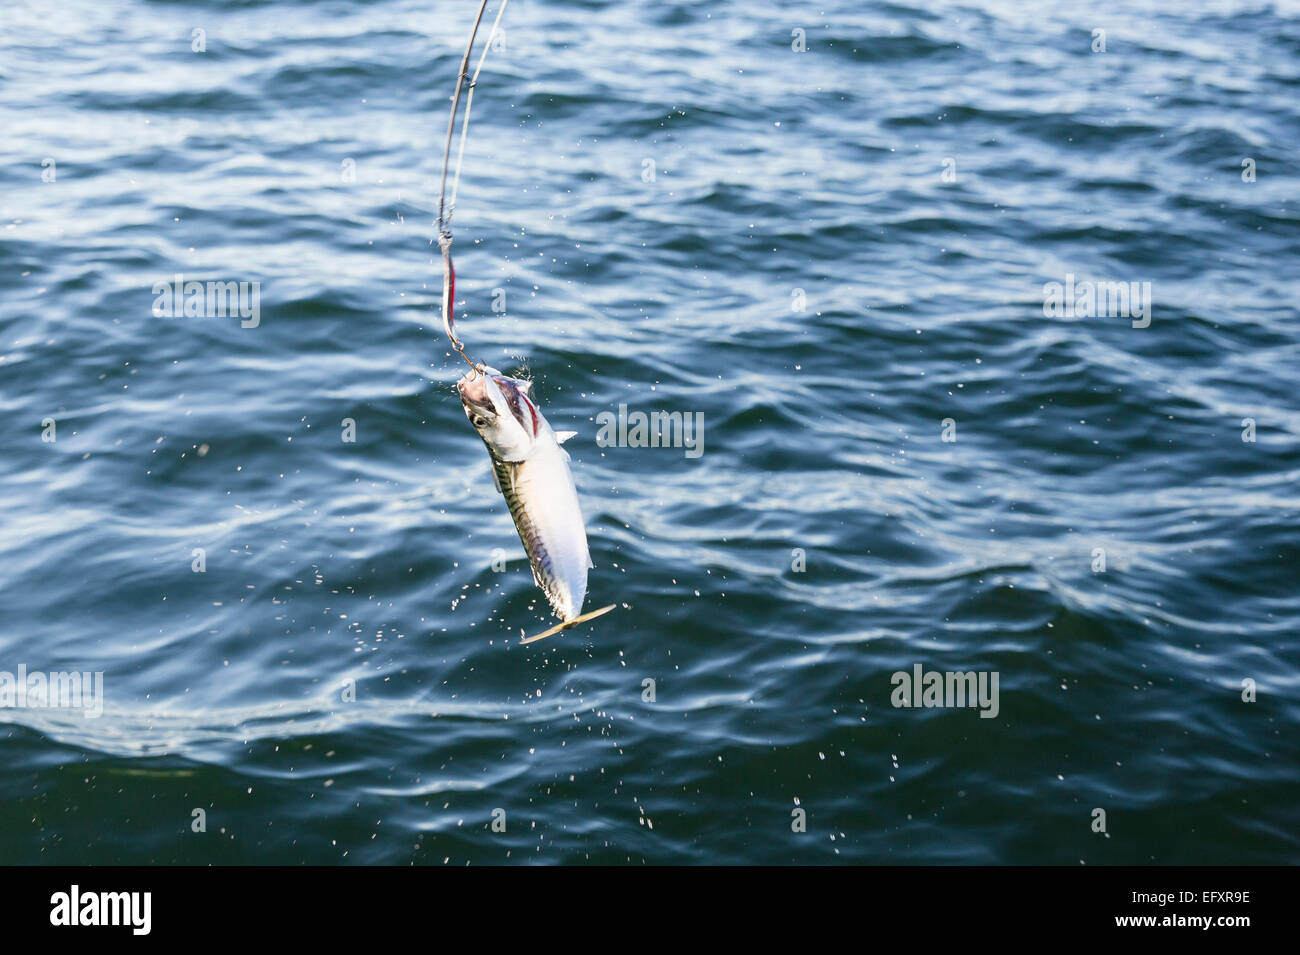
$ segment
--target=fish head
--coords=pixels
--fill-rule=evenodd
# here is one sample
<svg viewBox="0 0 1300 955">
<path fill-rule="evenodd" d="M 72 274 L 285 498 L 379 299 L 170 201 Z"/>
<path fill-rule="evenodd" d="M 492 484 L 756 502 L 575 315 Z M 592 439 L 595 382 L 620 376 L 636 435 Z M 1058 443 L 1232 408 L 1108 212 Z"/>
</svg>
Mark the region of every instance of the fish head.
<svg viewBox="0 0 1300 955">
<path fill-rule="evenodd" d="M 467 418 L 494 454 L 504 461 L 522 461 L 531 454 L 546 423 L 527 393 L 532 383 L 504 375 L 496 369 L 481 364 L 457 381 L 457 387 Z"/>
</svg>

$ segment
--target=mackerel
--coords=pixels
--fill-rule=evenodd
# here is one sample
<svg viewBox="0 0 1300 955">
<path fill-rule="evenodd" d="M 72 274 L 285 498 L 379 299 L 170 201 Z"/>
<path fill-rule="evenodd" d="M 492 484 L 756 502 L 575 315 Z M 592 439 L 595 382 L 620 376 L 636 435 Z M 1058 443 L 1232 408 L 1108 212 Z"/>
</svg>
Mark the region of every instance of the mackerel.
<svg viewBox="0 0 1300 955">
<path fill-rule="evenodd" d="M 577 491 L 569 466 L 569 455 L 561 445 L 577 432 L 553 430 L 529 394 L 532 382 L 503 375 L 499 370 L 479 364 L 456 383 L 465 413 L 487 448 L 497 489 L 502 493 L 530 563 L 535 582 L 544 593 L 562 625 L 532 639 L 539 639 L 608 611 L 612 606 L 585 616 L 581 613 L 586 594 L 588 569 L 593 568 Z"/>
</svg>

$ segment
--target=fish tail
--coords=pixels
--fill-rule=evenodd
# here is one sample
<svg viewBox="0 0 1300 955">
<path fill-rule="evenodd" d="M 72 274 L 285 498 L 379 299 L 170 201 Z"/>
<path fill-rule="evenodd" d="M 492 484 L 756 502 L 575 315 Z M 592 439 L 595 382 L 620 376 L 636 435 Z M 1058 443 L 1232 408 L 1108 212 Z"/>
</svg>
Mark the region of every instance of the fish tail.
<svg viewBox="0 0 1300 955">
<path fill-rule="evenodd" d="M 586 622 L 603 615 L 617 607 L 612 604 L 562 622 L 556 625 L 542 633 L 532 637 L 528 637 L 520 641 L 521 645 L 538 641 Z"/>
</svg>

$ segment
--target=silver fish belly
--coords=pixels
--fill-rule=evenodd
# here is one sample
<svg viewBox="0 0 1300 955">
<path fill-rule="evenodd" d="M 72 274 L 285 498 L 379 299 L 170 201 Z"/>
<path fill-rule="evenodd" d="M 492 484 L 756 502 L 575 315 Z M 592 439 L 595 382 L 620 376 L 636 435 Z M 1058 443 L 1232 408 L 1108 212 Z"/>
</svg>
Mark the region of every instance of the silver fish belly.
<svg viewBox="0 0 1300 955">
<path fill-rule="evenodd" d="M 546 595 L 554 613 L 566 622 L 580 615 L 586 593 L 588 568 L 592 567 L 586 534 L 575 485 L 568 464 L 568 455 L 548 430 L 524 461 L 508 462 L 501 459 L 489 448 L 496 482 L 504 497 L 530 562 L 535 581 Z"/>
</svg>

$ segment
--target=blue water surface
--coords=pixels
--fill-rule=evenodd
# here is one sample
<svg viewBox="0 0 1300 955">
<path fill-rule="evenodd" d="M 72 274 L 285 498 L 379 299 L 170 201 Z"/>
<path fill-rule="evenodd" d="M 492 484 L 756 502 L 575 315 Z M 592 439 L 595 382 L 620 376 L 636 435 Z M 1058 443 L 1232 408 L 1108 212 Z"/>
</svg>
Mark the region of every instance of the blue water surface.
<svg viewBox="0 0 1300 955">
<path fill-rule="evenodd" d="M 1156 864 L 1300 862 L 1300 401 L 1300 175 L 1300 7 L 1288 2 L 726 2 L 513 0 L 477 88 L 454 224 L 461 332 L 473 356 L 528 379 L 553 428 L 566 430 L 595 560 L 587 606 L 619 605 L 594 625 L 521 647 L 550 617 L 452 384 L 465 368 L 442 336 L 435 216 L 449 96 L 476 4 L 443 0 L 183 3 L 137 0 L 8 0 L 0 20 L 0 671 L 103 673 L 102 715 L 73 707 L 0 706 L 0 863 L 921 863 Z M 997 707 L 898 707 L 893 674 L 917 668 L 998 676 Z M 175 279 L 248 283 L 257 316 L 156 316 L 159 295 Z M 619 408 L 701 422 L 691 449 L 597 440 Z M 1085 283 L 1126 283 L 1127 309 L 1089 310 Z"/>
</svg>

